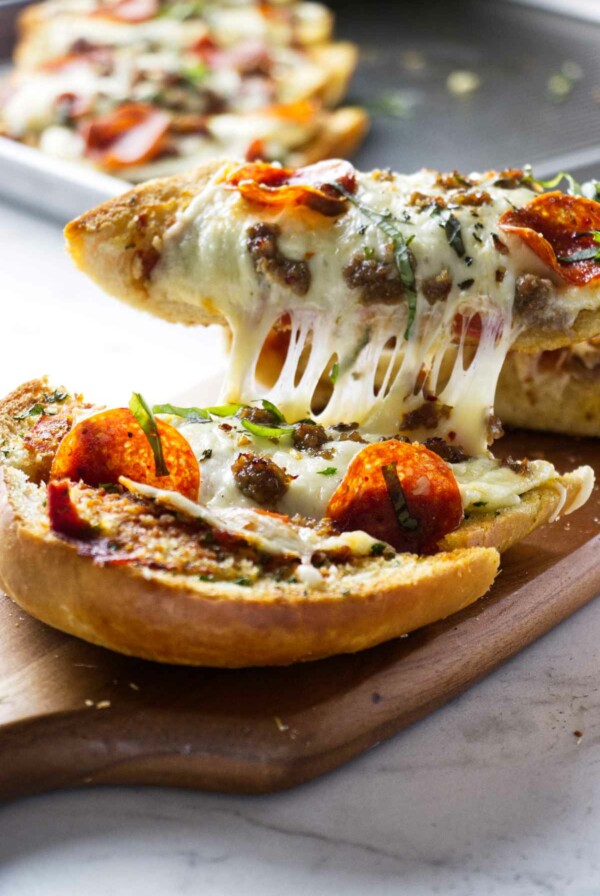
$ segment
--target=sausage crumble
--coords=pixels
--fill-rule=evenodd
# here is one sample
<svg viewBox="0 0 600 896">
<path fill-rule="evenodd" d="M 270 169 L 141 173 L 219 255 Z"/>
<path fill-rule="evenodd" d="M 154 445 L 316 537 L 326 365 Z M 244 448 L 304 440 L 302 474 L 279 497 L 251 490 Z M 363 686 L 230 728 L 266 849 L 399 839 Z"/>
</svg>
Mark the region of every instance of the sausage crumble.
<svg viewBox="0 0 600 896">
<path fill-rule="evenodd" d="M 260 456 L 250 453 L 240 453 L 231 467 L 237 487 L 246 496 L 260 504 L 275 504 L 286 492 L 292 477 L 268 457 Z"/>
<path fill-rule="evenodd" d="M 280 252 L 277 241 L 281 233 L 281 228 L 275 224 L 258 223 L 249 227 L 247 231 L 247 249 L 251 256 L 256 273 L 260 276 L 268 276 L 282 285 L 289 287 L 297 296 L 304 296 L 309 291 L 311 280 L 310 268 L 307 261 L 290 259 Z"/>
</svg>

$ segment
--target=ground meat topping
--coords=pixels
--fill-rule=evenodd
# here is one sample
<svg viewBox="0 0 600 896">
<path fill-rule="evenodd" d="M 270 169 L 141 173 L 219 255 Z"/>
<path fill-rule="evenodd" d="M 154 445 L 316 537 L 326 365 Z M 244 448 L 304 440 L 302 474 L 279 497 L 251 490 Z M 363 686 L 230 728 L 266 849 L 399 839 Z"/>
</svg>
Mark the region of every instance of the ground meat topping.
<svg viewBox="0 0 600 896">
<path fill-rule="evenodd" d="M 274 224 L 258 223 L 249 227 L 247 231 L 247 249 L 251 256 L 256 271 L 259 276 L 267 276 L 292 290 L 296 295 L 303 296 L 309 291 L 311 280 L 310 268 L 307 261 L 289 259 L 279 251 L 277 240 L 281 233 L 280 227 Z"/>
<path fill-rule="evenodd" d="M 500 419 L 497 415 L 490 413 L 486 421 L 487 441 L 488 445 L 491 445 L 496 439 L 500 438 L 504 435 L 504 431 L 502 423 Z"/>
<path fill-rule="evenodd" d="M 343 432 L 339 435 L 338 441 L 352 441 L 362 443 L 366 443 L 366 441 L 360 434 L 358 430 L 354 430 L 349 432 Z"/>
<path fill-rule="evenodd" d="M 515 295 L 515 311 L 523 317 L 529 324 L 540 323 L 549 318 L 548 305 L 552 297 L 554 289 L 553 283 L 548 279 L 532 274 L 523 274 L 516 280 Z"/>
<path fill-rule="evenodd" d="M 254 407 L 245 407 L 240 410 L 237 415 L 239 418 L 248 420 L 253 423 L 262 425 L 271 426 L 280 424 L 280 420 L 275 413 L 266 408 Z"/>
<path fill-rule="evenodd" d="M 436 197 L 435 199 L 430 195 L 418 191 L 414 191 L 410 196 L 407 205 L 421 209 L 426 208 L 434 204 L 440 208 L 445 208 L 446 202 L 443 197 Z"/>
<path fill-rule="evenodd" d="M 439 174 L 436 180 L 436 186 L 449 190 L 461 189 L 462 188 L 474 186 L 474 181 L 455 170 L 455 171 L 450 174 Z"/>
<path fill-rule="evenodd" d="M 433 437 L 424 441 L 424 446 L 448 463 L 453 464 L 459 463 L 468 460 L 468 456 L 457 446 L 450 444 L 443 439 L 438 437 Z"/>
<path fill-rule="evenodd" d="M 519 475 L 527 475 L 529 472 L 529 463 L 527 459 L 516 459 L 511 456 L 509 456 L 501 460 L 501 464 Z"/>
<path fill-rule="evenodd" d="M 382 303 L 387 304 L 397 303 L 405 297 L 405 290 L 397 267 L 392 256 L 383 260 L 373 258 L 367 258 L 364 253 L 357 253 L 351 262 L 344 267 L 343 274 L 346 283 L 350 289 L 359 289 L 361 303 L 368 304 Z"/>
<path fill-rule="evenodd" d="M 487 191 L 469 190 L 470 191 L 457 194 L 452 200 L 457 204 L 463 206 L 478 207 L 491 204 L 492 200 L 490 195 Z"/>
<path fill-rule="evenodd" d="M 432 305 L 447 298 L 452 288 L 452 278 L 448 270 L 444 268 L 437 275 L 429 277 L 422 281 L 421 290 L 430 305 Z"/>
<path fill-rule="evenodd" d="M 433 429 L 439 424 L 440 420 L 448 418 L 451 408 L 446 405 L 442 405 L 436 400 L 426 401 L 418 408 L 404 415 L 400 423 L 400 430 L 408 431 L 422 428 L 427 429 Z"/>
<path fill-rule="evenodd" d="M 240 453 L 231 468 L 237 486 L 244 495 L 262 505 L 267 504 L 274 505 L 285 493 L 292 478 L 285 471 L 269 458 L 248 453 Z"/>
<path fill-rule="evenodd" d="M 292 435 L 292 443 L 296 449 L 309 451 L 318 451 L 329 439 L 326 430 L 321 425 L 302 422 L 295 425 Z"/>
</svg>

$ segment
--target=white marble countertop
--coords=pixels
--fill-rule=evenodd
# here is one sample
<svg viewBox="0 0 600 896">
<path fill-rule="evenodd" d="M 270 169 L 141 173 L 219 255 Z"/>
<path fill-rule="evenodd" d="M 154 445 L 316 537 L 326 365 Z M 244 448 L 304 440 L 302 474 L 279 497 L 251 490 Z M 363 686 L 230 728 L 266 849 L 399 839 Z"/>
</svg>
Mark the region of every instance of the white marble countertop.
<svg viewBox="0 0 600 896">
<path fill-rule="evenodd" d="M 454 894 L 596 896 L 600 893 L 600 681 L 599 668 L 600 604 L 591 605 L 450 705 L 335 773 L 291 792 L 256 799 L 160 789 L 122 788 L 59 793 L 18 801 L 0 808 L 0 896 L 169 896 L 176 893 L 191 896 L 338 894 L 357 896 Z M 153 320 L 104 297 L 74 270 L 63 252 L 59 228 L 0 205 L 1 392 L 42 371 L 107 401 L 122 402 L 135 387 L 155 401 L 170 399 L 219 369 L 222 354 L 216 331 L 195 332 Z"/>
</svg>

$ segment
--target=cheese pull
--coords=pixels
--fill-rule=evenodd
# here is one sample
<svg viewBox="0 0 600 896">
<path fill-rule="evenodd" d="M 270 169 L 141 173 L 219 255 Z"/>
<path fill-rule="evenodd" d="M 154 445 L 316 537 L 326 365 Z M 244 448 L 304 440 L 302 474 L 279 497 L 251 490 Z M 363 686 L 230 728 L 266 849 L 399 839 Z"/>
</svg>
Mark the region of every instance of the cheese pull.
<svg viewBox="0 0 600 896">
<path fill-rule="evenodd" d="M 332 161 L 296 170 L 262 164 L 213 163 L 186 175 L 151 183 L 107 203 L 71 223 L 65 234 L 76 263 L 110 294 L 171 320 L 187 323 L 223 323 L 232 331 L 232 358 L 223 396 L 230 401 L 250 401 L 257 393 L 256 368 L 261 351 L 273 328 L 285 321 L 290 333 L 285 361 L 268 397 L 292 422 L 312 414 L 322 425 L 355 420 L 375 433 L 414 432 L 440 436 L 475 455 L 484 453 L 493 429 L 493 401 L 497 380 L 508 350 L 514 346 L 531 351 L 564 345 L 600 333 L 600 262 L 596 256 L 600 206 L 593 201 L 554 193 L 540 196 L 535 180 L 519 171 L 473 175 L 442 175 L 426 169 L 408 177 L 381 170 L 362 175 L 345 162 Z M 325 406 L 315 410 L 314 395 L 325 374 L 332 385 Z M 440 375 L 449 345 L 456 346 L 454 367 Z M 376 375 L 383 356 L 390 358 L 380 383 Z"/>
</svg>

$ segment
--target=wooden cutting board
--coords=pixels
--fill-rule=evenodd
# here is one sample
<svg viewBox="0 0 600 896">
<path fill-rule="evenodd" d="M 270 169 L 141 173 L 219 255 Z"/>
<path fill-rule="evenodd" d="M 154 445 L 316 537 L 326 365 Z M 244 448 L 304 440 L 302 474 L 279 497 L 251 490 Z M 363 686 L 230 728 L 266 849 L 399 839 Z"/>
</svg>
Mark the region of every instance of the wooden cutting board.
<svg viewBox="0 0 600 896">
<path fill-rule="evenodd" d="M 359 654 L 287 668 L 232 671 L 168 667 L 123 657 L 90 645 L 37 623 L 0 594 L 0 797 L 6 798 L 53 788 L 108 783 L 168 784 L 231 792 L 266 792 L 286 788 L 325 773 L 437 708 L 564 619 L 600 592 L 600 495 L 597 487 L 588 505 L 573 516 L 544 529 L 504 555 L 501 574 L 489 596 L 458 615 L 406 637 Z M 586 462 L 600 468 L 600 442 L 525 434 L 508 437 L 501 449 L 517 456 L 548 457 L 562 470 Z"/>
</svg>

